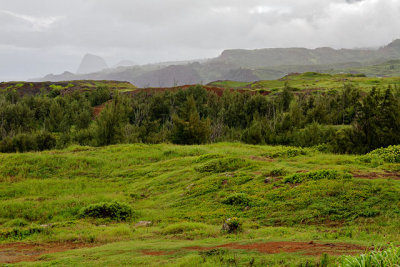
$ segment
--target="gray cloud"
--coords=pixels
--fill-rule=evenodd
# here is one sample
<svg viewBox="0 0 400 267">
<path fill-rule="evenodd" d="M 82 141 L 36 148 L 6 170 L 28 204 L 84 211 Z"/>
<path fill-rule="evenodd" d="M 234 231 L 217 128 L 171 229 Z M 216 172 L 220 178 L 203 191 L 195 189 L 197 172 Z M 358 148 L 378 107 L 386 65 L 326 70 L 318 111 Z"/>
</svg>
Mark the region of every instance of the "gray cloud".
<svg viewBox="0 0 400 267">
<path fill-rule="evenodd" d="M 383 45 L 400 36 L 400 0 L 305 0 L 301 1 L 289 0 L 207 0 L 199 1 L 177 0 L 34 0 L 0 0 L 0 80 L 21 79 L 52 73 L 58 73 L 66 70 L 75 71 L 83 54 L 88 52 L 102 56 L 112 65 L 124 58 L 140 63 L 197 58 L 216 57 L 223 49 L 238 48 L 290 47 L 299 46 L 312 48 L 320 46 L 345 47 L 362 47 Z"/>
</svg>

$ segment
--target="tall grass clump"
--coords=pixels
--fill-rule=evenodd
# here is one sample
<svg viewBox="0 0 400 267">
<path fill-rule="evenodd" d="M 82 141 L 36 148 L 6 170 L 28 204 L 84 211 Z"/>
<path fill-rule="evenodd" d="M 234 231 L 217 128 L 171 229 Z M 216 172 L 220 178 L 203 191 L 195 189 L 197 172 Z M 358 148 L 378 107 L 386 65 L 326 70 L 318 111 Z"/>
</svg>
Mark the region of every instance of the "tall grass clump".
<svg viewBox="0 0 400 267">
<path fill-rule="evenodd" d="M 220 159 L 216 159 L 209 161 L 204 164 L 200 166 L 195 168 L 195 170 L 201 173 L 220 173 L 224 172 L 233 171 L 249 166 L 250 164 L 249 162 L 243 159 L 237 158 L 224 158 Z"/>
<path fill-rule="evenodd" d="M 338 265 L 341 267 L 395 267 L 400 266 L 400 248 L 392 245 L 387 249 L 382 251 L 378 250 L 373 251 L 369 251 L 364 254 L 357 256 L 344 256 L 341 260 L 341 264 Z"/>
</svg>

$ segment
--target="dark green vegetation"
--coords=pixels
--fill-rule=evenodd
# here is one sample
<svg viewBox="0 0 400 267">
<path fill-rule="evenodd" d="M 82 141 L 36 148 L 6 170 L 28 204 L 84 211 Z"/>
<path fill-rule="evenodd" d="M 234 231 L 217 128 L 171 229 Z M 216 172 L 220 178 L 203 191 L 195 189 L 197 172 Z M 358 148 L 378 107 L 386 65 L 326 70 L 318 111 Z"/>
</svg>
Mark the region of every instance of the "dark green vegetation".
<svg viewBox="0 0 400 267">
<path fill-rule="evenodd" d="M 342 75 L 332 76 L 328 74 L 305 73 L 300 75 L 292 75 L 278 81 L 263 81 L 249 85 L 247 90 L 233 91 L 200 86 L 185 87 L 174 90 L 165 90 L 131 89 L 122 89 L 99 86 L 91 90 L 80 90 L 57 89 L 58 84 L 51 85 L 52 90 L 33 95 L 27 95 L 14 88 L 5 90 L 0 96 L 0 151 L 5 152 L 41 150 L 65 147 L 72 144 L 99 146 L 121 143 L 156 143 L 197 144 L 226 141 L 240 141 L 251 144 L 277 144 L 308 147 L 317 146 L 319 150 L 343 153 L 365 153 L 374 149 L 400 143 L 400 90 L 398 78 L 375 79 Z M 326 89 L 318 91 L 318 85 Z M 275 87 L 267 90 L 267 86 Z"/>
<path fill-rule="evenodd" d="M 66 94 L 71 93 L 76 91 L 80 92 L 84 92 L 93 90 L 99 87 L 107 87 L 111 90 L 126 91 L 133 91 L 136 87 L 128 82 L 111 81 L 111 80 L 104 81 L 98 80 L 94 81 L 84 80 L 76 80 L 74 81 L 48 82 L 6 82 L 0 83 L 0 93 L 14 92 L 18 92 L 19 95 L 39 95 L 37 94 L 47 95 L 50 97 L 55 97 L 61 94 Z"/>
<path fill-rule="evenodd" d="M 36 153 L 10 154 L 0 154 L 0 202 L 0 239 L 2 243 L 25 242 L 63 242 L 92 243 L 99 247 L 49 255 L 34 264 L 95 265 L 100 262 L 112 265 L 156 265 L 163 264 L 190 266 L 203 263 L 211 266 L 226 265 L 231 259 L 243 266 L 253 261 L 255 266 L 266 265 L 272 266 L 314 264 L 324 259 L 299 253 L 264 254 L 255 250 L 238 250 L 228 249 L 201 253 L 196 250 L 181 249 L 185 247 L 200 246 L 212 247 L 229 243 L 252 243 L 270 241 L 308 241 L 331 243 L 344 242 L 367 246 L 377 246 L 399 241 L 400 203 L 400 182 L 389 178 L 386 174 L 391 173 L 395 179 L 400 167 L 398 163 L 376 159 L 373 153 L 363 156 L 326 154 L 310 148 L 302 149 L 279 146 L 255 146 L 236 143 L 220 143 L 200 146 L 152 145 L 141 144 L 108 146 L 101 148 L 74 146 L 67 149 Z M 221 229 L 225 221 L 234 223 L 240 229 L 232 234 Z M 341 261 L 333 251 L 327 260 L 330 265 Z M 163 251 L 167 253 L 154 256 L 143 254 L 142 250 Z M 359 174 L 375 173 L 375 180 L 359 179 Z M 144 227 L 135 226 L 138 221 L 150 221 L 152 226 Z"/>
</svg>

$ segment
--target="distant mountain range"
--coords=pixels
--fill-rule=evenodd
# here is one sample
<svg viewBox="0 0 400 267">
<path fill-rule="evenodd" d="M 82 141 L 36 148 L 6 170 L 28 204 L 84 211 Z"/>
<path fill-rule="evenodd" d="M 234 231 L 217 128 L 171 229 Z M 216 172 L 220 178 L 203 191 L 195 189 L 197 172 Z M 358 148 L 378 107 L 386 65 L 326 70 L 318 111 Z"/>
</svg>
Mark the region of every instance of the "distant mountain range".
<svg viewBox="0 0 400 267">
<path fill-rule="evenodd" d="M 57 75 L 50 74 L 42 78 L 30 80 L 37 81 L 94 80 L 107 80 L 128 81 L 140 87 L 168 87 L 187 84 L 206 83 L 217 80 L 228 80 L 249 82 L 266 79 L 277 79 L 293 72 L 300 72 L 313 71 L 334 73 L 341 72 L 352 72 L 357 73 L 366 68 L 369 76 L 383 76 L 387 73 L 381 68 L 372 66 L 393 66 L 386 62 L 400 59 L 400 38 L 378 49 L 335 49 L 326 47 L 313 49 L 299 48 L 272 48 L 252 50 L 235 49 L 223 51 L 219 57 L 206 60 L 196 60 L 177 62 L 170 62 L 138 66 L 130 61 L 123 61 L 114 68 L 108 68 L 106 62 L 100 57 L 88 54 L 83 59 L 76 74 L 67 72 Z M 396 67 L 386 74 L 392 76 L 400 76 Z M 380 70 L 374 73 L 374 69 Z"/>
</svg>

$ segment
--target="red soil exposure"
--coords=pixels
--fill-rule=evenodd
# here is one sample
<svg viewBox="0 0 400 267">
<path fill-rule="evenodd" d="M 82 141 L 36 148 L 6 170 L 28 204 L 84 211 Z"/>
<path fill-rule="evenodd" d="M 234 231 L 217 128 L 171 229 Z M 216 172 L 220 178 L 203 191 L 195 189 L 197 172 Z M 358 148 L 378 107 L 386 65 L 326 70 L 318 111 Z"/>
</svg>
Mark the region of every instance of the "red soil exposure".
<svg viewBox="0 0 400 267">
<path fill-rule="evenodd" d="M 193 247 L 189 247 L 183 248 L 189 250 L 208 250 L 218 248 L 242 249 L 245 250 L 256 250 L 261 253 L 271 254 L 275 254 L 284 252 L 289 253 L 294 253 L 298 252 L 307 255 L 311 255 L 316 256 L 324 254 L 324 253 L 332 255 L 357 254 L 364 252 L 368 248 L 361 246 L 352 244 L 342 243 L 314 243 L 313 241 L 309 242 L 292 242 L 282 241 L 280 242 L 269 242 L 261 243 L 245 244 L 231 243 L 217 246 L 213 247 L 201 247 L 197 246 Z"/>
<path fill-rule="evenodd" d="M 253 160 L 260 161 L 273 162 L 276 160 L 274 159 L 269 157 L 255 156 L 250 156 L 249 158 Z"/>
<path fill-rule="evenodd" d="M 170 255 L 176 253 L 176 251 L 157 251 L 145 250 L 140 251 L 145 255 L 155 256 Z"/>
<path fill-rule="evenodd" d="M 92 117 L 94 118 L 94 119 L 98 117 L 98 116 L 101 112 L 106 106 L 107 104 L 111 102 L 111 100 L 108 101 L 100 105 L 93 107 Z"/>
<path fill-rule="evenodd" d="M 359 172 L 353 172 L 352 174 L 355 178 L 368 179 L 389 179 L 400 180 L 400 173 L 396 172 L 385 171 L 384 173 L 369 172 L 365 173 Z"/>
<path fill-rule="evenodd" d="M 87 247 L 92 247 L 92 244 L 78 243 L 57 243 L 52 243 L 35 244 L 25 243 L 18 243 L 4 244 L 0 245 L 0 264 L 16 263 L 19 262 L 34 261 L 38 260 L 41 255 L 46 254 L 60 252 Z"/>
</svg>

